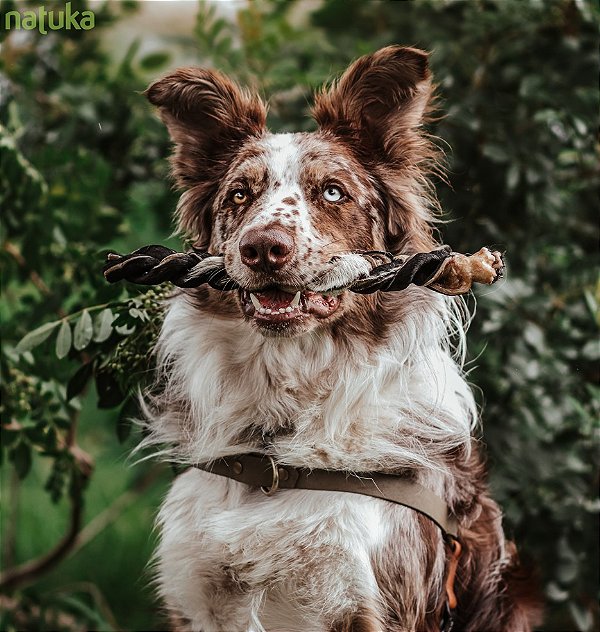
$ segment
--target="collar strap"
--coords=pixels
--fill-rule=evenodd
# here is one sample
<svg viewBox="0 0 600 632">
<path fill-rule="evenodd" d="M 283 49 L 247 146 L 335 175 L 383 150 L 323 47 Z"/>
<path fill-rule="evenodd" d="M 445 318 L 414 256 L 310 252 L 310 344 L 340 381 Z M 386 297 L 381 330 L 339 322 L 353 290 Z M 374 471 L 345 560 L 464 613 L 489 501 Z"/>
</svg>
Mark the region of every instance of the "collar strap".
<svg viewBox="0 0 600 632">
<path fill-rule="evenodd" d="M 267 495 L 272 495 L 279 489 L 299 489 L 355 493 L 378 498 L 413 509 L 433 521 L 440 529 L 446 541 L 457 539 L 457 520 L 443 500 L 425 487 L 401 476 L 377 472 L 363 473 L 354 473 L 338 470 L 298 468 L 277 463 L 271 456 L 245 454 L 219 459 L 206 464 L 199 464 L 195 466 L 199 469 L 235 480 L 250 486 L 259 487 Z"/>
</svg>

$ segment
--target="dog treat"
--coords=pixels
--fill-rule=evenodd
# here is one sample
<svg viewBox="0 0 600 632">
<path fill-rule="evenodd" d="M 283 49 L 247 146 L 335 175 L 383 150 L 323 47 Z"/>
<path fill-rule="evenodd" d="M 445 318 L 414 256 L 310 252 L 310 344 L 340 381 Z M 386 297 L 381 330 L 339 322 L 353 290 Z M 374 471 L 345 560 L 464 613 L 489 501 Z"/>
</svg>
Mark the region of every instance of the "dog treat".
<svg viewBox="0 0 600 632">
<path fill-rule="evenodd" d="M 385 252 L 355 252 L 334 257 L 327 264 L 324 271 L 307 285 L 307 290 L 332 293 L 348 290 L 364 294 L 380 291 L 400 291 L 412 284 L 425 287 L 447 295 L 459 295 L 468 292 L 474 283 L 492 284 L 502 276 L 504 268 L 502 254 L 484 247 L 474 254 L 466 255 L 454 252 L 446 245 L 430 252 L 395 256 Z M 183 253 L 158 245 L 150 245 L 139 249 L 128 255 L 109 253 L 103 271 L 105 278 L 111 283 L 127 281 L 143 285 L 154 285 L 169 281 L 178 287 L 189 288 L 196 287 L 205 283 L 216 289 L 229 290 L 239 289 L 239 285 L 229 276 L 224 266 L 223 257 L 194 249 Z"/>
</svg>

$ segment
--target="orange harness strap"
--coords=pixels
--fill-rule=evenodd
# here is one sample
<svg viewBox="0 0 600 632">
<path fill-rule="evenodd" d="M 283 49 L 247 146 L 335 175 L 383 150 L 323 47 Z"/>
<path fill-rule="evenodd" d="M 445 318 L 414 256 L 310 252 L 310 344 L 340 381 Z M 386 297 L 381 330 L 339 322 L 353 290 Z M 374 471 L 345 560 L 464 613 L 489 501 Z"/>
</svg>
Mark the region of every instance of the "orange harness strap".
<svg viewBox="0 0 600 632">
<path fill-rule="evenodd" d="M 457 605 L 457 598 L 454 589 L 454 585 L 458 563 L 462 551 L 462 547 L 459 541 L 449 537 L 448 542 L 451 549 L 451 555 L 448 566 L 448 572 L 445 587 L 449 608 L 453 610 Z"/>
<path fill-rule="evenodd" d="M 462 550 L 462 546 L 456 538 L 447 533 L 444 539 L 450 550 L 450 556 L 448 564 L 448 571 L 445 584 L 446 600 L 440 624 L 440 632 L 452 632 L 455 623 L 454 616 L 458 601 L 454 589 L 456 574 L 459 560 Z"/>
</svg>

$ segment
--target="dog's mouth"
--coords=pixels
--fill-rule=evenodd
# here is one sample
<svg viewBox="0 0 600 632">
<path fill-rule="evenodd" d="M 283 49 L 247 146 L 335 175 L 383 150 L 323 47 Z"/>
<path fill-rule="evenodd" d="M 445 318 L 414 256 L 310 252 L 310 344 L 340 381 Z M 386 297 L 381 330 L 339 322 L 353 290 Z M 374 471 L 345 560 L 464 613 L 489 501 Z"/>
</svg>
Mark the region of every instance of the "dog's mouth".
<svg viewBox="0 0 600 632">
<path fill-rule="evenodd" d="M 325 294 L 321 294 L 307 290 L 292 292 L 285 291 L 277 287 L 272 287 L 253 292 L 243 289 L 239 291 L 243 313 L 248 317 L 253 318 L 257 325 L 261 326 L 278 325 L 285 323 L 289 324 L 296 320 L 301 320 L 310 314 L 320 319 L 328 318 L 337 310 L 340 304 L 339 297 Z"/>
</svg>

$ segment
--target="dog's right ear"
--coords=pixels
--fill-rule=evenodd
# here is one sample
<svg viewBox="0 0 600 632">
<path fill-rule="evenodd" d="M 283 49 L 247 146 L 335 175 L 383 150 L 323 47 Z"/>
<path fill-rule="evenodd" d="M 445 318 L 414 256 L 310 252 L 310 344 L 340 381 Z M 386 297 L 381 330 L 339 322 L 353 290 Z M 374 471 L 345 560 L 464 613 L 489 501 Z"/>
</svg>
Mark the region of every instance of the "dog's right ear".
<svg viewBox="0 0 600 632">
<path fill-rule="evenodd" d="M 251 136 L 258 136 L 265 130 L 266 108 L 258 96 L 250 94 L 224 75 L 213 70 L 191 67 L 181 68 L 151 84 L 144 93 L 152 104 L 158 107 L 162 118 L 176 146 L 173 164 L 175 176 L 179 184 L 185 187 L 193 186 L 206 177 L 207 162 L 212 163 L 236 152 L 241 142 Z"/>
<path fill-rule="evenodd" d="M 184 67 L 177 70 L 151 84 L 144 94 L 153 105 L 157 106 L 175 147 L 171 161 L 174 176 L 178 185 L 189 190 L 183 197 L 178 210 L 180 227 L 202 243 L 208 240 L 207 230 L 211 222 L 209 203 L 228 165 L 246 139 L 262 135 L 266 127 L 266 106 L 259 97 L 243 89 L 227 77 L 216 71 L 193 67 Z"/>
</svg>

